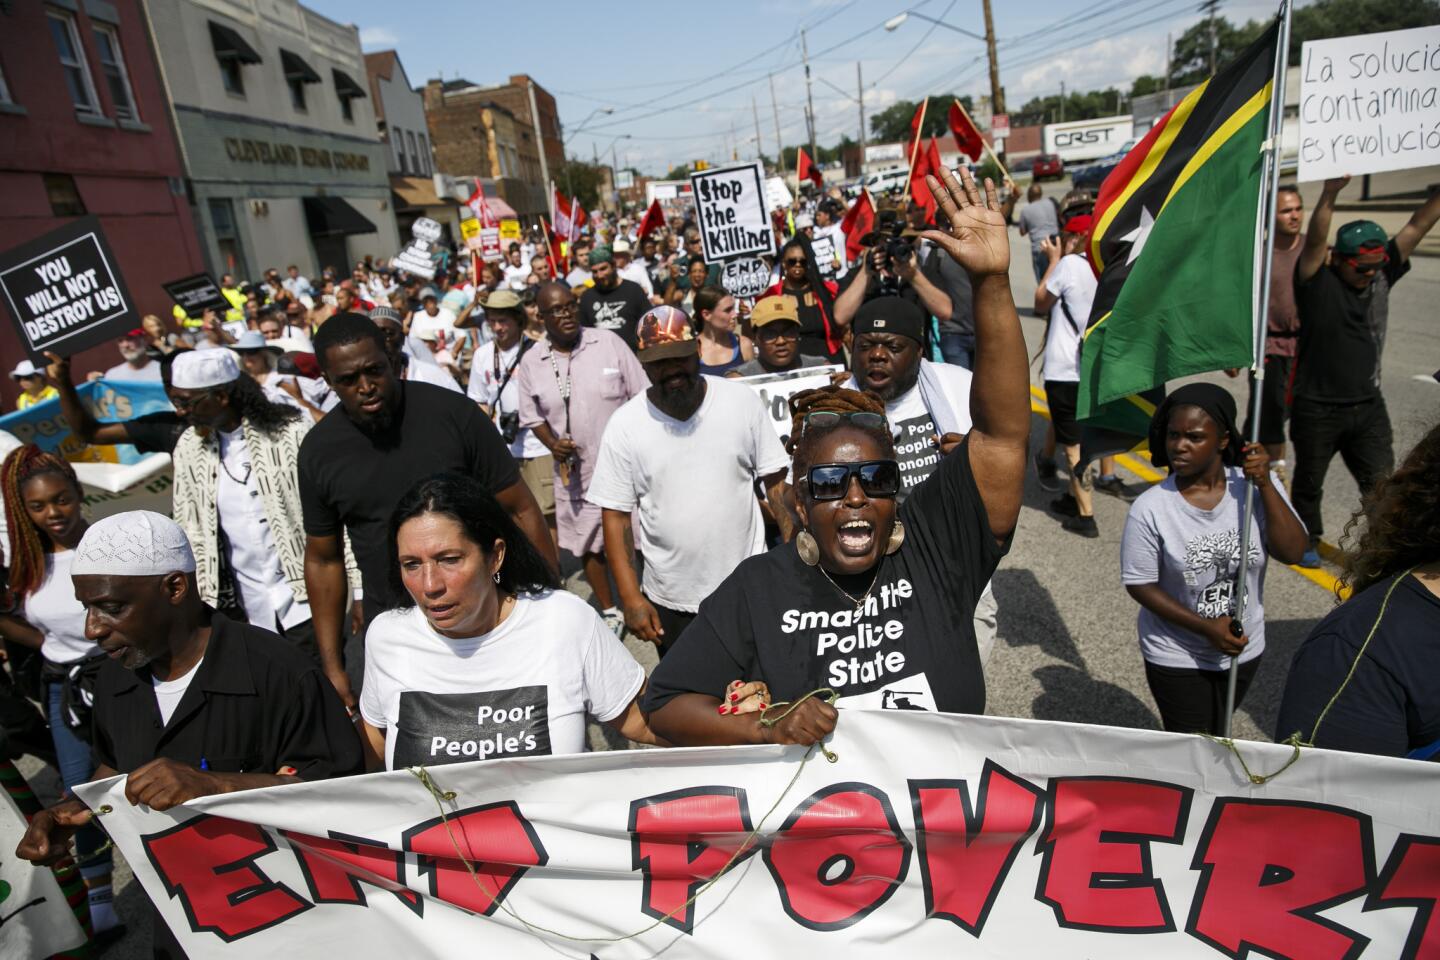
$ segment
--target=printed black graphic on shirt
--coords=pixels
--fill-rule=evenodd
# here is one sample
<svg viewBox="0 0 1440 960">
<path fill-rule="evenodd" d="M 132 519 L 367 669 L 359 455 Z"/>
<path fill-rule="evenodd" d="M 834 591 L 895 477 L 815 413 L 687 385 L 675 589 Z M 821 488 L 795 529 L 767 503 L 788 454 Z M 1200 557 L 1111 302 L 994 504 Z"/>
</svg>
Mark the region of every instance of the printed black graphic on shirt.
<svg viewBox="0 0 1440 960">
<path fill-rule="evenodd" d="M 900 496 L 896 499 L 902 501 L 915 486 L 930 476 L 938 466 L 941 458 L 939 448 L 932 442 L 937 429 L 928 413 L 923 413 L 918 416 L 898 422 L 895 426 L 895 437 L 896 453 L 902 480 Z"/>
<path fill-rule="evenodd" d="M 923 671 L 915 678 L 919 686 L 911 688 L 894 682 L 913 673 L 915 666 L 907 662 L 905 643 L 905 604 L 915 596 L 911 582 L 903 577 L 876 586 L 858 610 L 852 604 L 831 610 L 807 610 L 796 607 L 782 611 L 779 628 L 783 635 L 797 635 L 814 650 L 815 657 L 824 665 L 822 682 L 847 699 L 893 685 L 895 691 L 887 703 L 879 693 L 859 706 L 878 709 L 934 709 L 934 699 Z"/>
<path fill-rule="evenodd" d="M 1196 594 L 1196 614 L 1208 619 L 1235 614 L 1235 578 L 1238 573 L 1240 554 L 1240 539 L 1238 530 L 1225 530 L 1196 537 L 1186 542 L 1184 579 L 1188 587 L 1200 587 Z M 1257 568 L 1261 560 L 1259 545 L 1253 538 L 1249 548 L 1251 569 Z"/>
<path fill-rule="evenodd" d="M 467 762 L 475 760 L 550 754 L 547 686 L 537 685 L 494 691 L 440 694 L 409 690 L 401 693 L 393 763 L 394 768 Z"/>
</svg>

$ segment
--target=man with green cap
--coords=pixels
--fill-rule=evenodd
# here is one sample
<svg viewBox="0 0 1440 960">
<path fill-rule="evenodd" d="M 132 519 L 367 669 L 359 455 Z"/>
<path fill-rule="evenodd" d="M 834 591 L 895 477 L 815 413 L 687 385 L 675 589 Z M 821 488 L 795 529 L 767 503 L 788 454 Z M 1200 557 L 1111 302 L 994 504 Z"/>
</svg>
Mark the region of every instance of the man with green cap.
<svg viewBox="0 0 1440 960">
<path fill-rule="evenodd" d="M 1327 180 L 1310 223 L 1294 279 L 1300 326 L 1291 418 L 1291 439 L 1296 451 L 1292 500 L 1311 537 L 1311 547 L 1301 565 L 1319 566 L 1316 547 L 1323 531 L 1321 507 L 1325 474 L 1338 451 L 1364 495 L 1394 468 L 1392 429 L 1380 387 L 1382 357 L 1387 327 L 1390 288 L 1410 270 L 1409 255 L 1440 218 L 1440 191 L 1434 190 L 1392 239 L 1373 221 L 1357 220 L 1340 226 L 1333 249 L 1328 247 L 1329 230 L 1337 196 L 1351 177 Z"/>
<path fill-rule="evenodd" d="M 636 349 L 636 326 L 640 318 L 652 306 L 641 285 L 621 277 L 616 269 L 611 248 L 599 245 L 590 252 L 589 263 L 593 284 L 580 295 L 579 304 L 580 318 L 582 326 L 608 330 L 620 336 L 632 350 Z"/>
</svg>

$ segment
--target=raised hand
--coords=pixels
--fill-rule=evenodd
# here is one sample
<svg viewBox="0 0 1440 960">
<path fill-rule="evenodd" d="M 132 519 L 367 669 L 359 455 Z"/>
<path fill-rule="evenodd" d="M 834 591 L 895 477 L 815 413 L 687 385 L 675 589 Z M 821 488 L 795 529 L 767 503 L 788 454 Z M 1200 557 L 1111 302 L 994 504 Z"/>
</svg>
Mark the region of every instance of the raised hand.
<svg viewBox="0 0 1440 960">
<path fill-rule="evenodd" d="M 993 181 L 986 178 L 983 197 L 968 169 L 962 166 L 958 180 L 953 171 L 946 170 L 943 184 L 933 176 L 927 175 L 926 183 L 949 222 L 949 231 L 930 230 L 921 235 L 944 249 L 953 259 L 973 276 L 1004 275 L 1008 273 L 1010 255 L 1007 229 Z"/>
</svg>

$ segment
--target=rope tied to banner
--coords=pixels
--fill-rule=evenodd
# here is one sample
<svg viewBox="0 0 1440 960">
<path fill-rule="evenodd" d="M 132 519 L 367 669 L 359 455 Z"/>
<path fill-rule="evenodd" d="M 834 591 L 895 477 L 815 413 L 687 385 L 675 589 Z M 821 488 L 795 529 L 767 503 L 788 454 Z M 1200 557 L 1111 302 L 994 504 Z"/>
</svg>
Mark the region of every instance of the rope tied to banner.
<svg viewBox="0 0 1440 960">
<path fill-rule="evenodd" d="M 1281 743 L 1293 746 L 1293 752 L 1283 765 L 1272 773 L 1264 774 L 1252 772 L 1233 739 L 1215 736 L 1204 733 L 1198 734 L 1203 738 L 1227 748 L 1237 758 L 1248 781 L 1255 785 L 1262 785 L 1279 776 L 1300 758 L 1302 744 L 1298 732 Z"/>
<path fill-rule="evenodd" d="M 471 859 L 462 851 L 444 804 L 455 802 L 458 797 L 457 791 L 441 789 L 424 766 L 406 768 L 425 788 L 435 803 L 446 832 L 458 859 L 464 866 L 472 881 L 490 900 L 498 904 L 503 911 L 532 934 L 541 934 L 576 943 L 616 943 L 638 938 L 687 910 L 706 892 L 735 867 L 742 858 L 748 854 L 769 819 L 792 790 L 818 746 L 830 762 L 835 763 L 839 757 L 817 741 L 807 749 L 784 789 L 716 874 L 696 889 L 695 893 L 663 916 L 643 928 L 621 936 L 609 937 L 582 937 L 572 935 L 528 921 L 494 893 L 479 876 Z M 764 710 L 759 720 L 762 726 L 772 727 L 809 698 L 822 694 L 832 707 L 840 695 L 830 688 L 820 688 L 806 694 L 792 703 L 776 703 Z M 788 708 L 776 717 L 768 719 L 764 713 L 783 706 Z"/>
</svg>

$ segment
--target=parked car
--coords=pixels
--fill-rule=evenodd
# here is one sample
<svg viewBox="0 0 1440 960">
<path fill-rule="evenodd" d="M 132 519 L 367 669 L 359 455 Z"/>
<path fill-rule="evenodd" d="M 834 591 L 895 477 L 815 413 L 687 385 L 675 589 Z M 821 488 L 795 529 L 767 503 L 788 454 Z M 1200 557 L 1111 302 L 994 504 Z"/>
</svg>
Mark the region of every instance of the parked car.
<svg viewBox="0 0 1440 960">
<path fill-rule="evenodd" d="M 1063 179 L 1065 174 L 1063 160 L 1056 154 L 1043 154 L 1035 158 L 1032 165 L 1032 177 L 1037 182 L 1046 178 Z"/>
<path fill-rule="evenodd" d="M 1077 189 L 1089 189 L 1098 192 L 1105 179 L 1124 158 L 1134 146 L 1136 141 L 1130 140 L 1117 152 L 1087 165 L 1075 169 L 1071 171 L 1072 186 Z"/>
</svg>

